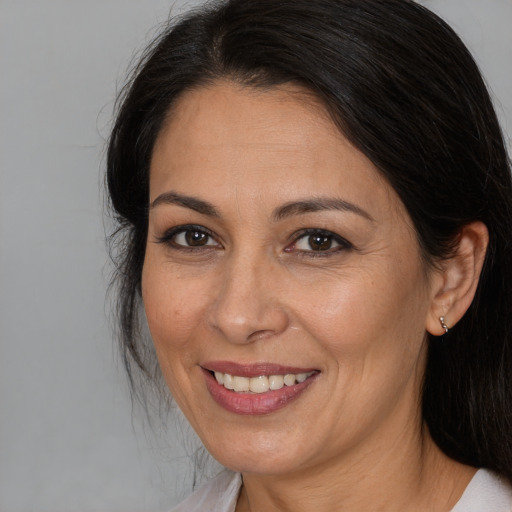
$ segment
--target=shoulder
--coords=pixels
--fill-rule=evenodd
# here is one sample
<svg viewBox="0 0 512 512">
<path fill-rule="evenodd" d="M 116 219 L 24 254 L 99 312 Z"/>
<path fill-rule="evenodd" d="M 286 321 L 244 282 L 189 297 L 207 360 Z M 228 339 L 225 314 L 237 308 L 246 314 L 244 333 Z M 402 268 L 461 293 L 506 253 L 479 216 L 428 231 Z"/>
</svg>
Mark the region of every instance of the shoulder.
<svg viewBox="0 0 512 512">
<path fill-rule="evenodd" d="M 234 512 L 242 481 L 240 474 L 225 470 L 214 478 L 206 482 L 202 485 L 190 496 L 170 512 Z"/>
<path fill-rule="evenodd" d="M 512 487 L 509 482 L 501 478 L 496 474 L 484 469 L 479 469 L 467 487 L 461 498 L 451 512 L 512 512 Z"/>
</svg>

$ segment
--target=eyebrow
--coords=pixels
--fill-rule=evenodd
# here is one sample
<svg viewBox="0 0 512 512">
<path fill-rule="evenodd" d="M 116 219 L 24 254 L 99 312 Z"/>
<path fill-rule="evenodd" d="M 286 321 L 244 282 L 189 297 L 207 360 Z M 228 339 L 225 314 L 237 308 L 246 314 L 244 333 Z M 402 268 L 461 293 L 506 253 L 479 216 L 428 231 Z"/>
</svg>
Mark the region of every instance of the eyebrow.
<svg viewBox="0 0 512 512">
<path fill-rule="evenodd" d="M 371 215 L 363 209 L 354 204 L 338 198 L 330 198 L 316 198 L 290 202 L 283 205 L 276 209 L 273 213 L 272 218 L 276 221 L 282 220 L 291 216 L 321 211 L 332 210 L 354 213 L 362 217 L 371 222 L 376 222 Z"/>
<path fill-rule="evenodd" d="M 150 209 L 153 209 L 162 204 L 172 204 L 188 208 L 206 216 L 215 217 L 220 217 L 218 210 L 209 202 L 189 196 L 179 194 L 175 192 L 167 192 L 158 196 L 150 205 Z"/>
<path fill-rule="evenodd" d="M 292 216 L 329 210 L 333 210 L 354 213 L 362 217 L 371 222 L 375 222 L 372 216 L 360 207 L 347 201 L 337 198 L 312 198 L 287 203 L 277 208 L 273 211 L 272 218 L 276 222 Z M 183 195 L 172 191 L 168 191 L 158 196 L 150 205 L 150 210 L 164 204 L 172 204 L 188 208 L 206 216 L 218 218 L 222 216 L 214 205 L 206 201 L 194 197 Z"/>
</svg>

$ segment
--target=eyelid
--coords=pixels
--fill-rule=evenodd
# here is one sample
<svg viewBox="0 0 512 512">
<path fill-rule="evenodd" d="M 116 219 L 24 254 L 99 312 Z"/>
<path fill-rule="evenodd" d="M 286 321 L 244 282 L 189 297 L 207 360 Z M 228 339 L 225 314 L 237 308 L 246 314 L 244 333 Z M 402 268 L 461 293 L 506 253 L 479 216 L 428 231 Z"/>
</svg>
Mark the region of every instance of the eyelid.
<svg viewBox="0 0 512 512">
<path fill-rule="evenodd" d="M 183 225 L 179 225 L 166 230 L 163 235 L 155 237 L 158 244 L 167 244 L 173 248 L 180 250 L 201 250 L 222 247 L 216 235 L 209 229 L 203 226 L 194 224 L 187 224 Z M 215 241 L 216 245 L 211 244 L 200 246 L 190 246 L 174 243 L 173 242 L 173 238 L 182 233 L 187 231 L 197 231 L 205 234 Z"/>
<path fill-rule="evenodd" d="M 322 251 L 295 249 L 295 251 L 299 254 L 307 256 L 319 257 L 331 255 L 340 251 L 354 248 L 353 244 L 338 234 L 328 230 L 320 228 L 307 228 L 295 233 L 290 237 L 292 241 L 287 247 L 286 252 L 292 252 L 294 247 L 300 239 L 313 235 L 319 235 L 329 237 L 338 245 L 336 247 Z"/>
<path fill-rule="evenodd" d="M 294 233 L 288 238 L 292 241 L 285 247 L 285 252 L 293 252 L 305 256 L 316 257 L 329 256 L 344 250 L 353 249 L 354 247 L 348 240 L 336 233 L 322 228 L 306 228 Z M 217 236 L 214 232 L 204 226 L 195 224 L 186 224 L 175 226 L 166 230 L 162 236 L 156 236 L 156 243 L 165 244 L 176 250 L 191 251 L 204 250 L 222 248 Z M 322 251 L 298 249 L 294 247 L 300 239 L 313 235 L 318 235 L 331 238 L 336 244 L 336 246 Z M 197 231 L 203 233 L 215 241 L 215 244 L 210 244 L 195 246 L 191 246 L 175 243 L 173 239 L 178 235 L 188 231 Z"/>
</svg>

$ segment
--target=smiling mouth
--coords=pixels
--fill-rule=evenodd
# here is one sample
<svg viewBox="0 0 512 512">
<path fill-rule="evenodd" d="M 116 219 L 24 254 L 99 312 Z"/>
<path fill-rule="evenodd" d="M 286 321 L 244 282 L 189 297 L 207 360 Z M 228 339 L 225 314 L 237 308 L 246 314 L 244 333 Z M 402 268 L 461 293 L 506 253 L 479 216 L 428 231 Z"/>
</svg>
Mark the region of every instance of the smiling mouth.
<svg viewBox="0 0 512 512">
<path fill-rule="evenodd" d="M 205 378 L 205 383 L 210 395 L 216 403 L 229 412 L 239 415 L 264 415 L 272 413 L 284 407 L 291 402 L 296 400 L 317 380 L 321 372 L 313 368 L 302 368 L 269 363 L 263 363 L 241 364 L 228 361 L 213 361 L 204 363 L 201 369 Z"/>
<path fill-rule="evenodd" d="M 261 394 L 270 391 L 276 391 L 286 387 L 290 387 L 303 382 L 317 372 L 313 371 L 305 373 L 291 374 L 293 373 L 270 375 L 262 375 L 254 377 L 249 377 L 233 375 L 216 371 L 209 371 L 215 378 L 218 384 L 222 386 L 226 389 L 238 393 L 248 393 Z"/>
</svg>

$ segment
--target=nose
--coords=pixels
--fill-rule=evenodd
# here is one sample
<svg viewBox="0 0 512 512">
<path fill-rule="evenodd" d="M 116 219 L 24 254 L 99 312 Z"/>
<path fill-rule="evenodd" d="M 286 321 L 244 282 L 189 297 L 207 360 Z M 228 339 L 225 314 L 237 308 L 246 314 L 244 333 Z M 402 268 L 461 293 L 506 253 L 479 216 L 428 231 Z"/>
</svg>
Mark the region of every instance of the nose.
<svg viewBox="0 0 512 512">
<path fill-rule="evenodd" d="M 284 290 L 279 286 L 282 269 L 279 269 L 278 263 L 269 261 L 263 258 L 234 255 L 224 265 L 223 270 L 219 276 L 220 285 L 211 310 L 210 321 L 213 328 L 222 333 L 223 337 L 232 343 L 241 344 L 247 343 L 281 334 L 288 327 L 289 319 L 283 300 Z"/>
</svg>

